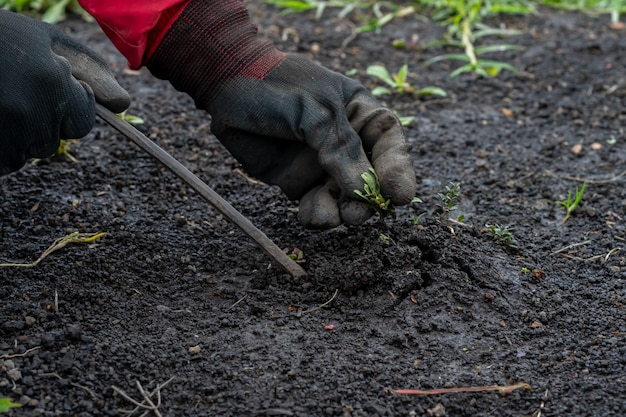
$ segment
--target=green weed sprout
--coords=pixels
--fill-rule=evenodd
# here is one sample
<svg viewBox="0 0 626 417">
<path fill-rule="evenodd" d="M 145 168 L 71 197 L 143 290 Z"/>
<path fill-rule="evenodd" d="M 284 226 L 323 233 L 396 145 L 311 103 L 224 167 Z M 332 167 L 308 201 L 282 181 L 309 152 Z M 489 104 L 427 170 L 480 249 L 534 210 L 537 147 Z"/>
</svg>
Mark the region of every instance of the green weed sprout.
<svg viewBox="0 0 626 417">
<path fill-rule="evenodd" d="M 565 223 L 569 219 L 571 215 L 582 199 L 586 188 L 587 182 L 585 181 L 580 189 L 576 185 L 575 193 L 573 196 L 571 192 L 568 192 L 567 200 L 562 201 L 557 199 L 556 204 L 563 206 L 566 210 L 566 214 L 561 223 Z"/>
<path fill-rule="evenodd" d="M 77 0 L 0 0 L 0 8 L 14 11 L 25 14 L 34 15 L 43 21 L 52 24 L 65 20 L 67 12 L 71 12 L 80 16 L 87 21 L 92 21 L 94 20 L 79 4 Z"/>
<path fill-rule="evenodd" d="M 387 87 L 379 86 L 372 90 L 372 95 L 377 96 L 386 95 L 390 95 L 392 91 L 398 94 L 428 95 L 443 96 L 447 95 L 443 89 L 437 87 L 431 86 L 420 89 L 418 89 L 410 84 L 407 79 L 409 74 L 408 65 L 406 64 L 399 69 L 397 73 L 390 74 L 386 67 L 379 65 L 372 65 L 367 68 L 366 73 L 371 76 L 375 77 L 387 85 Z"/>
<path fill-rule="evenodd" d="M 320 20 L 326 8 L 332 8 L 339 9 L 338 18 L 344 18 L 352 13 L 365 10 L 370 11 L 367 18 L 360 19 L 365 22 L 356 28 L 356 33 L 361 33 L 371 31 L 379 32 L 383 26 L 390 22 L 397 17 L 402 17 L 411 15 L 416 13 L 416 8 L 412 5 L 400 5 L 390 1 L 378 0 L 264 0 L 265 3 L 274 5 L 282 9 L 281 14 L 285 14 L 315 10 L 315 19 Z"/>
<path fill-rule="evenodd" d="M 383 216 L 394 213 L 395 211 L 390 199 L 387 199 L 381 194 L 379 178 L 374 168 L 369 168 L 369 170 L 361 174 L 361 177 L 364 181 L 364 186 L 363 191 L 359 190 L 354 190 L 354 192 L 366 202 L 368 206 L 378 212 Z"/>
<path fill-rule="evenodd" d="M 52 157 L 60 157 L 65 158 L 74 163 L 78 160 L 70 153 L 70 149 L 72 145 L 80 142 L 80 139 L 60 139 L 59 147 L 57 149 L 55 153 Z M 124 112 L 117 114 L 117 116 L 131 124 L 137 125 L 139 124 L 143 124 L 144 120 L 140 117 L 128 114 L 124 110 Z M 42 159 L 34 159 L 32 163 L 36 165 L 42 162 Z M 2 6 L 2 0 L 0 0 L 0 6 Z"/>
<path fill-rule="evenodd" d="M 289 258 L 293 260 L 297 263 L 302 263 L 306 262 L 304 255 L 304 252 L 300 249 L 296 247 L 294 247 L 291 251 L 287 248 L 283 249 L 283 251 Z"/>
<path fill-rule="evenodd" d="M 120 113 L 117 114 L 117 116 L 131 124 L 137 125 L 145 123 L 144 122 L 144 120 L 140 117 L 129 114 L 127 114 L 125 110 L 124 112 Z"/>
<path fill-rule="evenodd" d="M 80 142 L 78 139 L 61 139 L 58 147 L 55 156 L 62 157 L 69 159 L 71 162 L 76 163 L 77 159 L 69 152 L 72 144 Z"/>
<path fill-rule="evenodd" d="M 433 18 L 448 27 L 448 35 L 452 39 L 430 43 L 429 46 L 442 45 L 456 47 L 462 50 L 462 53 L 450 53 L 437 56 L 425 62 L 426 66 L 444 60 L 454 60 L 465 62 L 465 64 L 451 72 L 449 76 L 454 77 L 463 73 L 470 72 L 487 77 L 497 76 L 502 70 L 517 72 L 516 68 L 508 63 L 481 58 L 482 55 L 491 52 L 518 50 L 525 49 L 520 46 L 508 44 L 499 44 L 484 46 L 475 46 L 476 40 L 486 36 L 509 36 L 521 33 L 517 31 L 492 28 L 480 22 L 484 17 L 491 16 L 501 13 L 518 14 L 533 12 L 534 8 L 530 3 L 526 4 L 502 1 L 470 0 L 422 0 L 425 4 L 436 8 Z"/>
<path fill-rule="evenodd" d="M 0 400 L 0 412 L 7 412 L 12 408 L 22 407 L 21 406 L 21 404 L 17 403 L 13 403 L 9 398 L 1 397 Z"/>
<path fill-rule="evenodd" d="M 388 246 L 392 243 L 392 239 L 387 235 L 383 233 L 379 233 L 379 239 L 380 243 L 386 246 Z"/>
<path fill-rule="evenodd" d="M 485 227 L 490 235 L 496 243 L 504 245 L 513 248 L 517 248 L 517 244 L 511 232 L 511 228 L 506 227 L 498 224 L 486 224 Z"/>
<path fill-rule="evenodd" d="M 450 182 L 446 186 L 445 193 L 438 193 L 438 196 L 441 201 L 442 205 L 441 206 L 445 214 L 457 209 L 456 205 L 460 194 L 460 183 L 456 182 Z"/>
<path fill-rule="evenodd" d="M 622 0 L 579 0 L 575 1 L 569 0 L 541 0 L 541 3 L 551 7 L 573 11 L 582 11 L 593 15 L 602 14 L 610 14 L 611 25 L 620 25 L 620 15 L 626 12 L 626 3 Z"/>
</svg>

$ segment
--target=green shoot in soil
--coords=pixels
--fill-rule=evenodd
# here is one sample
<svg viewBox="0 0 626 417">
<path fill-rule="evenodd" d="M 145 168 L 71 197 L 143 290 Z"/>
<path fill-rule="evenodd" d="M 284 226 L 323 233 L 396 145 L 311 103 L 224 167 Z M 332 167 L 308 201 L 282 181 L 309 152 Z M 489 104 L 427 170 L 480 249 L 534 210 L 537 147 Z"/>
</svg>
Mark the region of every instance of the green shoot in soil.
<svg viewBox="0 0 626 417">
<path fill-rule="evenodd" d="M 67 11 L 80 16 L 87 21 L 93 21 L 93 19 L 79 4 L 76 0 L 0 0 L 0 8 L 37 17 L 43 21 L 52 24 L 65 20 Z"/>
<path fill-rule="evenodd" d="M 13 403 L 9 398 L 1 397 L 0 400 L 0 412 L 6 412 L 10 411 L 11 408 L 14 408 L 21 407 L 21 404 L 17 403 Z"/>
<path fill-rule="evenodd" d="M 282 14 L 315 10 L 315 18 L 319 20 L 327 8 L 334 8 L 339 9 L 338 18 L 344 18 L 353 13 L 357 15 L 356 19 L 362 22 L 356 29 L 357 33 L 372 31 L 380 32 L 383 26 L 390 22 L 395 18 L 411 15 L 416 13 L 415 7 L 411 5 L 404 5 L 396 4 L 391 1 L 365 0 L 265 0 L 265 3 L 272 4 L 282 9 Z M 368 10 L 372 12 L 366 16 L 362 16 L 360 12 Z"/>
<path fill-rule="evenodd" d="M 394 213 L 394 208 L 390 199 L 387 199 L 381 194 L 379 178 L 373 167 L 366 172 L 362 173 L 361 177 L 364 181 L 364 187 L 363 191 L 359 190 L 353 190 L 356 194 L 366 201 L 367 205 L 379 213 L 383 216 Z"/>
<path fill-rule="evenodd" d="M 510 228 L 496 224 L 486 224 L 485 227 L 490 235 L 496 243 L 504 245 L 513 248 L 517 248 L 517 244 L 511 232 Z"/>
<path fill-rule="evenodd" d="M 295 261 L 297 263 L 302 263 L 306 262 L 305 258 L 304 257 L 304 252 L 300 249 L 296 247 L 294 247 L 291 251 L 287 248 L 283 249 L 283 252 L 288 255 L 288 257 Z"/>
<path fill-rule="evenodd" d="M 129 114 L 127 114 L 125 110 L 124 112 L 120 113 L 117 114 L 117 116 L 131 124 L 137 125 L 145 123 L 144 122 L 144 120 L 140 117 Z"/>
<path fill-rule="evenodd" d="M 442 207 L 444 213 L 447 214 L 457 209 L 456 205 L 460 194 L 460 183 L 456 182 L 450 182 L 446 187 L 445 193 L 438 193 L 438 196 L 442 203 L 441 207 Z"/>
<path fill-rule="evenodd" d="M 72 144 L 80 142 L 78 139 L 72 139 L 64 140 L 66 139 L 61 139 L 55 155 L 59 157 L 64 157 L 68 159 L 72 162 L 76 163 L 77 159 L 73 155 L 69 153 L 70 147 L 71 149 Z"/>
<path fill-rule="evenodd" d="M 574 11 L 582 11 L 591 15 L 606 14 L 610 14 L 611 24 L 614 25 L 620 25 L 620 16 L 622 13 L 626 13 L 626 2 L 623 0 L 539 0 L 539 2 L 551 7 L 564 9 Z"/>
<path fill-rule="evenodd" d="M 387 235 L 383 233 L 379 233 L 379 240 L 383 245 L 388 246 L 392 243 L 392 239 Z"/>
<path fill-rule="evenodd" d="M 69 160 L 75 164 L 78 160 L 70 153 L 70 149 L 73 144 L 77 144 L 81 141 L 78 139 L 61 139 L 58 147 L 55 153 L 52 157 L 60 157 L 65 158 Z M 131 124 L 135 124 L 136 125 L 144 123 L 144 120 L 140 117 L 128 114 L 125 112 L 117 114 L 117 116 Z M 37 165 L 44 159 L 33 159 L 33 164 Z"/>
<path fill-rule="evenodd" d="M 580 189 L 576 186 L 575 194 L 574 195 L 570 192 L 568 192 L 567 200 L 559 200 L 555 203 L 562 206 L 566 209 L 566 214 L 561 223 L 565 223 L 569 219 L 571 215 L 582 199 L 586 188 L 587 182 L 585 181 Z"/>
<path fill-rule="evenodd" d="M 442 45 L 460 48 L 464 53 L 450 53 L 437 56 L 425 62 L 425 66 L 444 60 L 456 60 L 466 63 L 450 73 L 451 78 L 463 73 L 471 72 L 486 77 L 495 77 L 503 70 L 517 72 L 516 68 L 508 63 L 481 58 L 482 55 L 493 52 L 499 52 L 524 49 L 520 46 L 508 44 L 495 44 L 484 46 L 476 46 L 476 40 L 488 36 L 509 36 L 519 34 L 520 32 L 504 29 L 498 29 L 492 28 L 482 23 L 484 18 L 502 13 L 513 14 L 531 13 L 535 8 L 528 2 L 474 0 L 422 0 L 421 2 L 436 9 L 432 18 L 448 28 L 448 40 L 432 42 L 429 46 Z"/>
<path fill-rule="evenodd" d="M 366 71 L 368 75 L 376 77 L 379 80 L 385 83 L 388 87 L 379 86 L 372 90 L 372 95 L 377 96 L 392 94 L 392 91 L 398 94 L 429 95 L 446 96 L 446 92 L 442 89 L 437 87 L 431 86 L 420 89 L 418 89 L 409 83 L 407 79 L 409 74 L 408 65 L 404 64 L 398 71 L 397 73 L 390 74 L 386 67 L 379 65 L 372 65 L 368 67 Z"/>
</svg>

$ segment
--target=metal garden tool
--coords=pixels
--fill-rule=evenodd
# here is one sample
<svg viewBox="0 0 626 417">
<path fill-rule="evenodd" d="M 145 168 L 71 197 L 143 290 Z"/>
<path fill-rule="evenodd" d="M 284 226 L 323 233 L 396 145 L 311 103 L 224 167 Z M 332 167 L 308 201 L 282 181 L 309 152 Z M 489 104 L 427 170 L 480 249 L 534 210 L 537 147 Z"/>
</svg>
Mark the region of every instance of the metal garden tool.
<svg viewBox="0 0 626 417">
<path fill-rule="evenodd" d="M 164 165 L 198 193 L 214 207 L 252 239 L 287 272 L 295 278 L 307 276 L 305 270 L 285 253 L 270 239 L 205 183 L 177 160 L 131 125 L 100 104 L 96 104 L 96 114 L 108 124 L 132 141 L 149 154 Z"/>
</svg>

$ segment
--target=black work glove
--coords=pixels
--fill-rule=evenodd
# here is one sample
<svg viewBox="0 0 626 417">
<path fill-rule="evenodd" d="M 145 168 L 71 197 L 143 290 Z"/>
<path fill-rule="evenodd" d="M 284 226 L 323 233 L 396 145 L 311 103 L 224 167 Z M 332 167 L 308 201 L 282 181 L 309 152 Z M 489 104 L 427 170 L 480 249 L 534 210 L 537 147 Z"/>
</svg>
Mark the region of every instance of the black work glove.
<svg viewBox="0 0 626 417">
<path fill-rule="evenodd" d="M 191 2 L 173 24 L 148 62 L 148 67 L 155 76 L 170 80 L 175 87 L 190 94 L 198 107 L 206 110 L 212 115 L 212 131 L 249 173 L 267 183 L 278 185 L 290 199 L 300 199 L 299 218 L 305 226 L 315 228 L 331 228 L 343 223 L 360 224 L 374 213 L 353 191 L 364 189 L 361 175 L 373 165 L 380 179 L 382 194 L 398 205 L 410 203 L 416 192 L 416 178 L 408 151 L 409 146 L 400 123 L 390 110 L 381 107 L 363 86 L 351 79 L 321 67 L 304 56 L 281 54 L 269 43 L 258 38 L 245 8 L 238 0 L 197 0 Z"/>
<path fill-rule="evenodd" d="M 0 175 L 20 169 L 29 157 L 43 158 L 52 155 L 58 147 L 61 138 L 80 138 L 90 131 L 95 121 L 95 99 L 114 112 L 120 112 L 126 109 L 131 101 L 128 93 L 119 85 L 103 60 L 93 52 L 70 38 L 53 26 L 12 12 L 0 10 Z"/>
</svg>

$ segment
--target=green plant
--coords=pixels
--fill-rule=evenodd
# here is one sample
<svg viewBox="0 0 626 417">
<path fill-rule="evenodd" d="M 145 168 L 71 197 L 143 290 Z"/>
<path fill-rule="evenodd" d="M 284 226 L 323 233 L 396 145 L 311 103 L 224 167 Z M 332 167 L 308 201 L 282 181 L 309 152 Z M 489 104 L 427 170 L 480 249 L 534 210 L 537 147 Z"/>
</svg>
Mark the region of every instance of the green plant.
<svg viewBox="0 0 626 417">
<path fill-rule="evenodd" d="M 506 227 L 498 224 L 486 224 L 485 227 L 487 231 L 496 243 L 504 245 L 513 248 L 517 248 L 517 244 L 511 232 L 511 228 Z"/>
<path fill-rule="evenodd" d="M 0 398 L 0 412 L 7 412 L 12 408 L 22 407 L 21 406 L 21 404 L 17 403 L 13 403 L 9 398 L 1 397 Z"/>
<path fill-rule="evenodd" d="M 124 112 L 120 113 L 117 114 L 117 116 L 131 124 L 139 125 L 144 123 L 143 119 L 135 115 L 127 114 L 125 110 Z"/>
<path fill-rule="evenodd" d="M 64 20 L 67 12 L 71 12 L 80 16 L 89 21 L 93 21 L 93 19 L 79 4 L 76 0 L 0 0 L 0 8 L 26 14 L 37 16 L 43 21 L 54 24 Z"/>
<path fill-rule="evenodd" d="M 381 194 L 379 178 L 373 167 L 360 175 L 364 182 L 364 187 L 363 191 L 359 190 L 353 190 L 357 195 L 366 201 L 367 205 L 384 216 L 390 214 L 394 214 L 394 208 L 390 199 L 387 199 Z"/>
<path fill-rule="evenodd" d="M 567 200 L 557 200 L 556 204 L 563 206 L 566 210 L 566 213 L 561 223 L 565 223 L 569 219 L 571 215 L 582 199 L 586 188 L 587 182 L 585 181 L 579 190 L 577 185 L 574 194 L 568 191 Z"/>
<path fill-rule="evenodd" d="M 289 258 L 293 260 L 297 263 L 302 263 L 306 262 L 306 261 L 304 257 L 304 252 L 300 249 L 296 247 L 294 247 L 291 251 L 287 248 L 283 249 L 283 251 Z"/>
<path fill-rule="evenodd" d="M 438 193 L 438 196 L 441 201 L 441 207 L 444 213 L 446 214 L 457 209 L 456 205 L 460 194 L 460 183 L 456 182 L 449 182 L 445 189 L 445 193 Z"/>
<path fill-rule="evenodd" d="M 431 86 L 420 89 L 417 89 L 409 83 L 407 79 L 409 74 L 408 65 L 404 64 L 398 71 L 397 73 L 390 74 L 386 67 L 379 65 L 372 65 L 367 68 L 366 73 L 371 76 L 375 77 L 379 80 L 385 83 L 388 87 L 378 86 L 372 90 L 372 95 L 377 96 L 388 95 L 394 92 L 398 94 L 431 95 L 442 96 L 446 96 L 446 92 L 442 89 L 437 87 Z"/>
<path fill-rule="evenodd" d="M 55 155 L 59 157 L 64 157 L 75 163 L 77 160 L 69 151 L 72 145 L 77 143 L 80 141 L 77 139 L 61 139 Z"/>
<path fill-rule="evenodd" d="M 603 14 L 610 14 L 611 24 L 615 25 L 619 24 L 621 14 L 626 13 L 626 2 L 623 0 L 536 0 L 540 3 L 551 7 L 564 9 L 574 11 L 581 11 L 592 15 Z"/>
<path fill-rule="evenodd" d="M 534 11 L 534 7 L 529 1 L 509 0 L 420 0 L 424 4 L 434 8 L 433 19 L 447 27 L 448 39 L 430 43 L 429 46 L 442 45 L 454 47 L 461 49 L 463 53 L 450 53 L 437 56 L 426 61 L 425 66 L 444 60 L 456 60 L 466 63 L 451 72 L 449 76 L 453 77 L 463 73 L 470 72 L 487 77 L 496 76 L 503 70 L 517 72 L 516 68 L 508 63 L 482 58 L 486 53 L 525 49 L 521 46 L 508 44 L 495 44 L 483 46 L 476 46 L 476 40 L 488 36 L 509 36 L 521 33 L 513 30 L 491 28 L 481 22 L 485 18 L 502 13 L 513 14 L 529 13 Z"/>
<path fill-rule="evenodd" d="M 342 19 L 354 12 L 367 11 L 372 11 L 364 17 L 356 17 L 364 23 L 357 26 L 356 31 L 358 33 L 370 31 L 380 31 L 382 27 L 391 21 L 395 18 L 415 14 L 416 10 L 414 6 L 397 4 L 391 1 L 367 0 L 264 0 L 267 4 L 272 4 L 282 9 L 282 14 L 315 10 L 315 18 L 319 20 L 327 8 L 336 8 L 341 9 L 337 16 Z"/>
<path fill-rule="evenodd" d="M 379 233 L 379 240 L 383 245 L 387 246 L 391 244 L 392 243 L 392 239 L 387 235 L 383 233 Z"/>
<path fill-rule="evenodd" d="M 72 145 L 81 142 L 77 139 L 61 139 L 59 146 L 53 156 L 66 158 L 72 162 L 76 163 L 77 159 L 69 152 Z M 128 123 L 137 125 L 139 124 L 143 124 L 144 120 L 140 117 L 128 114 L 125 112 L 117 114 L 120 118 L 127 121 Z M 37 165 L 42 159 L 36 159 L 32 162 Z"/>
</svg>

